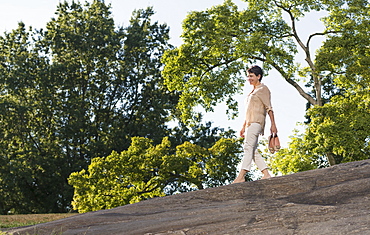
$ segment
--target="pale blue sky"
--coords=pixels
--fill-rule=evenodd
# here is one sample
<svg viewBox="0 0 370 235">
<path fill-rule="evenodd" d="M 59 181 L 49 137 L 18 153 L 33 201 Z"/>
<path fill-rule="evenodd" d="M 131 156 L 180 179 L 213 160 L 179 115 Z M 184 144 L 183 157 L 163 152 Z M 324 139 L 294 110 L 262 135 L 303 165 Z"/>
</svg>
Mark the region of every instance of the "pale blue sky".
<svg viewBox="0 0 370 235">
<path fill-rule="evenodd" d="M 161 23 L 166 23 L 170 28 L 171 44 L 178 46 L 181 44 L 180 33 L 181 35 L 181 23 L 189 11 L 204 10 L 212 6 L 223 3 L 223 0 L 116 0 L 106 0 L 106 3 L 111 3 L 113 16 L 115 20 L 116 25 L 127 26 L 133 10 L 145 8 L 149 6 L 153 6 L 156 13 L 152 19 Z M 270 89 L 272 93 L 272 101 L 275 112 L 276 121 L 280 137 L 283 147 L 287 147 L 288 137 L 292 134 L 292 130 L 296 127 L 296 123 L 304 121 L 305 106 L 306 102 L 291 85 L 287 84 L 276 72 L 270 72 L 269 76 L 264 77 L 263 81 Z M 0 33 L 2 36 L 4 31 L 10 31 L 16 28 L 19 21 L 23 21 L 28 26 L 35 28 L 45 28 L 46 24 L 54 15 L 59 0 L 0 0 Z M 205 120 L 214 122 L 214 126 L 224 127 L 225 128 L 230 127 L 238 132 L 242 124 L 243 120 L 244 107 L 243 106 L 244 94 L 235 97 L 239 102 L 239 109 L 240 113 L 239 117 L 234 120 L 228 120 L 225 110 L 225 106 L 221 104 L 216 108 L 214 113 L 205 114 Z M 307 34 L 323 29 L 320 23 L 317 19 L 317 14 L 311 14 L 305 19 L 298 23 L 304 40 Z M 241 9 L 247 4 L 240 0 L 233 0 Z M 267 122 L 265 137 L 269 134 L 270 123 Z M 247 94 L 252 88 L 246 84 L 244 93 Z M 318 39 L 316 46 L 321 42 Z"/>
</svg>

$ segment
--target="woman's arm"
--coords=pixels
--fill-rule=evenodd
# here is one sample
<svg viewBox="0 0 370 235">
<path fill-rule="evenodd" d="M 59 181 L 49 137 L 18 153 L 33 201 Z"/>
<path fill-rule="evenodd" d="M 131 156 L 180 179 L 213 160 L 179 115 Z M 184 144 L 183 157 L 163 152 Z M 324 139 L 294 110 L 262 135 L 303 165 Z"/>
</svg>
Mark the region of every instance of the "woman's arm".
<svg viewBox="0 0 370 235">
<path fill-rule="evenodd" d="M 246 136 L 244 136 L 246 124 L 246 121 L 244 121 L 242 128 L 240 132 L 240 136 L 244 138 Z"/>
<path fill-rule="evenodd" d="M 270 127 L 271 134 L 275 133 L 276 135 L 277 131 L 278 133 L 275 121 L 274 113 L 271 109 L 268 113 L 269 116 L 271 121 L 271 129 Z"/>
</svg>

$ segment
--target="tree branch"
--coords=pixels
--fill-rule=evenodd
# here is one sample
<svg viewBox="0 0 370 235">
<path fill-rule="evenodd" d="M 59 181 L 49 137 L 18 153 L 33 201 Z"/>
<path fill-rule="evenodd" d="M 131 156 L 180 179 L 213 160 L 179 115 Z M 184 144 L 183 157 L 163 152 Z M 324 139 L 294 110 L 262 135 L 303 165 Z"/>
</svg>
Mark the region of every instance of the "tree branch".
<svg viewBox="0 0 370 235">
<path fill-rule="evenodd" d="M 315 105 L 317 104 L 317 102 L 313 97 L 306 93 L 300 85 L 291 78 L 290 77 L 283 69 L 283 68 L 278 65 L 277 63 L 271 62 L 269 63 L 281 74 L 283 78 L 297 90 L 301 96 L 307 100 L 310 104 Z M 253 58 L 263 62 L 264 62 L 267 60 L 259 57 L 255 57 Z"/>
<path fill-rule="evenodd" d="M 284 70 L 279 66 L 276 63 L 272 62 L 272 66 L 284 77 L 286 81 L 294 87 L 302 97 L 306 99 L 309 103 L 313 105 L 317 105 L 317 100 L 316 100 L 311 96 L 305 92 L 301 86 L 286 74 Z"/>
<path fill-rule="evenodd" d="M 310 35 L 307 41 L 307 44 L 306 44 L 308 48 L 310 42 L 313 37 L 318 36 L 323 36 L 329 34 L 340 33 L 343 31 L 325 31 L 327 32 L 319 33 L 315 33 Z"/>
<path fill-rule="evenodd" d="M 277 6 L 285 11 L 289 15 L 291 22 L 292 26 L 293 36 L 297 42 L 300 47 L 302 48 L 306 55 L 305 59 L 311 69 L 312 73 L 312 77 L 314 81 L 314 87 L 316 94 L 316 100 L 311 96 L 310 96 L 303 91 L 303 90 L 295 81 L 288 77 L 285 77 L 287 82 L 294 86 L 302 96 L 312 104 L 321 106 L 322 102 L 321 81 L 316 69 L 316 67 L 311 58 L 310 53 L 309 47 L 309 43 L 312 37 L 316 35 L 317 34 L 310 35 L 306 45 L 305 46 L 298 34 L 296 29 L 295 18 L 292 13 L 291 10 L 280 5 L 275 1 L 276 6 Z"/>
</svg>

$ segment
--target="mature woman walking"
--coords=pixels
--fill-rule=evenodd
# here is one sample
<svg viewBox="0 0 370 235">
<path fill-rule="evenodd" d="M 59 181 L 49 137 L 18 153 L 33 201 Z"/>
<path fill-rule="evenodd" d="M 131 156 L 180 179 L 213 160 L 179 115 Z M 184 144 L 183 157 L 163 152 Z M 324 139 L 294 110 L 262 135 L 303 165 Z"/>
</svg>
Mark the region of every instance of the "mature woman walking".
<svg viewBox="0 0 370 235">
<path fill-rule="evenodd" d="M 270 131 L 273 136 L 277 135 L 277 130 L 275 122 L 274 113 L 272 109 L 270 91 L 267 86 L 262 83 L 261 82 L 263 75 L 262 69 L 258 66 L 252 66 L 247 71 L 248 82 L 253 86 L 253 91 L 246 97 L 246 117 L 242 128 L 239 135 L 244 138 L 244 156 L 239 174 L 233 183 L 238 183 L 245 182 L 245 174 L 251 170 L 252 159 L 263 174 L 262 180 L 271 177 L 269 173 L 268 168 L 260 153 L 257 150 L 258 139 L 259 135 L 264 133 L 266 114 L 270 115 L 271 125 Z"/>
</svg>

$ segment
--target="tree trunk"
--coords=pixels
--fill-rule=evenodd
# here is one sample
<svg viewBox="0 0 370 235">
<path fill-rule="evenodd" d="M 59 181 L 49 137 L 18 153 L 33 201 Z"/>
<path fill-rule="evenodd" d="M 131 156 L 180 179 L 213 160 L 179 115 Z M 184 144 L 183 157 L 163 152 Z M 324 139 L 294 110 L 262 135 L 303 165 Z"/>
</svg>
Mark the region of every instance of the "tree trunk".
<svg viewBox="0 0 370 235">
<path fill-rule="evenodd" d="M 327 152 L 326 155 L 327 158 L 330 166 L 332 166 L 336 164 L 336 161 L 333 153 L 331 152 Z"/>
</svg>

